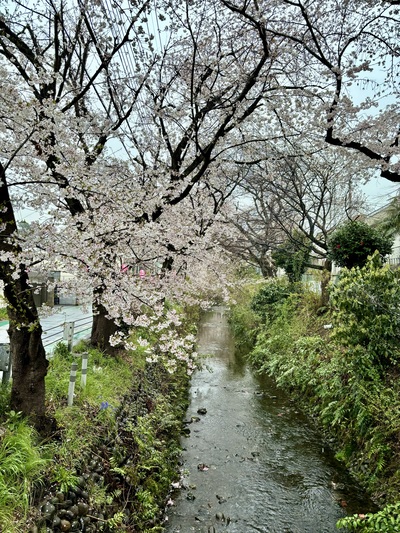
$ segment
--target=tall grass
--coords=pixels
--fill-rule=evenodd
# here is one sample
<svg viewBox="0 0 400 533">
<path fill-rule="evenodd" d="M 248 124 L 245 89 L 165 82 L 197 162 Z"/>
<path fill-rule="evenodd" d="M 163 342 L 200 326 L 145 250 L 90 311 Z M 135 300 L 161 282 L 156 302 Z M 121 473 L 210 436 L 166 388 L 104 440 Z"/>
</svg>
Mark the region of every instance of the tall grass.
<svg viewBox="0 0 400 533">
<path fill-rule="evenodd" d="M 11 411 L 4 427 L 0 427 L 0 531 L 11 533 L 23 531 L 22 526 L 26 525 L 26 521 L 30 504 L 29 497 L 34 487 L 40 485 L 43 481 L 43 474 L 50 461 L 45 455 L 45 448 L 39 447 L 36 433 L 29 425 L 14 412 Z"/>
</svg>

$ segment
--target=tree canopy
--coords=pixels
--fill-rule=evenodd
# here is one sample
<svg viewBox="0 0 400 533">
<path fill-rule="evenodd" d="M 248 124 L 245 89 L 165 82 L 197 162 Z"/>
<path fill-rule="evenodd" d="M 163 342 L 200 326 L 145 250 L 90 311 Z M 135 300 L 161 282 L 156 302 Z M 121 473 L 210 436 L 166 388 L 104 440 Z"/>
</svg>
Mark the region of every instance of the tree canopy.
<svg viewBox="0 0 400 533">
<path fill-rule="evenodd" d="M 309 156 L 324 152 L 321 145 L 329 142 L 341 165 L 343 150 L 354 155 L 359 180 L 377 167 L 385 178 L 398 182 L 398 118 L 396 76 L 398 68 L 397 11 L 387 2 L 350 2 L 303 0 L 213 0 L 186 2 L 162 0 L 112 3 L 108 0 L 9 1 L 0 5 L 0 200 L 2 231 L 0 241 L 0 272 L 10 316 L 9 334 L 14 371 L 12 405 L 16 411 L 44 415 L 44 380 L 47 364 L 41 340 L 40 320 L 33 300 L 29 272 L 54 270 L 54 265 L 75 274 L 76 289 L 92 300 L 95 316 L 91 342 L 109 350 L 143 320 L 143 311 L 160 321 L 167 297 L 209 303 L 210 279 L 223 281 L 223 266 L 229 262 L 220 245 L 230 243 L 227 254 L 242 253 L 232 245 L 239 235 L 242 249 L 250 250 L 266 271 L 271 270 L 269 243 L 263 242 L 263 234 L 282 240 L 295 229 L 307 234 L 313 251 L 323 249 L 327 205 L 350 175 L 327 182 L 328 168 L 304 163 Z M 274 187 L 275 201 L 260 200 L 264 218 L 255 222 L 254 211 L 248 211 L 246 220 L 234 216 L 233 196 L 239 185 L 256 190 Z M 20 232 L 16 214 L 26 207 L 38 213 L 37 220 Z M 378 65 L 384 74 L 386 83 L 374 83 Z M 358 85 L 369 89 L 362 97 L 351 88 Z M 145 278 L 133 275 L 139 267 L 147 272 Z M 298 154 L 299 145 L 312 147 L 306 153 Z M 291 219 L 282 234 L 282 218 Z M 323 196 L 316 193 L 322 183 Z"/>
</svg>

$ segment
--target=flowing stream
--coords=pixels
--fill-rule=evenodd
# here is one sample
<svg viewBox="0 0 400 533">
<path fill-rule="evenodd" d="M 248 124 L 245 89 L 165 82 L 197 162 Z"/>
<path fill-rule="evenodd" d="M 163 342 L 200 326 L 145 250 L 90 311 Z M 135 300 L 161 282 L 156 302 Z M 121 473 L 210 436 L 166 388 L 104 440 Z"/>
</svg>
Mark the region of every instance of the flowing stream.
<svg viewBox="0 0 400 533">
<path fill-rule="evenodd" d="M 183 487 L 173 495 L 174 503 L 167 514 L 166 533 L 188 533 L 193 532 L 216 533 L 329 533 L 337 531 L 335 524 L 338 519 L 346 515 L 370 510 L 371 504 L 336 461 L 319 434 L 284 391 L 277 389 L 272 380 L 255 376 L 240 357 L 235 355 L 233 341 L 223 308 L 216 308 L 203 318 L 199 334 L 199 353 L 210 356 L 206 361 L 207 369 L 197 372 L 192 380 L 187 421 L 190 435 L 183 440 L 184 451 L 182 457 Z"/>
</svg>

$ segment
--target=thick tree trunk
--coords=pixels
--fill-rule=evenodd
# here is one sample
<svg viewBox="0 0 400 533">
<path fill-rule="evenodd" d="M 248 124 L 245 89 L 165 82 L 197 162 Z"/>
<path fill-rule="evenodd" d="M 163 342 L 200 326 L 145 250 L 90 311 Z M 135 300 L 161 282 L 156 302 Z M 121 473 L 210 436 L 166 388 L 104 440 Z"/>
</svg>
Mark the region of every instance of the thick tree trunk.
<svg viewBox="0 0 400 533">
<path fill-rule="evenodd" d="M 15 323 L 10 325 L 9 331 L 12 362 L 12 386 L 10 407 L 14 410 L 30 417 L 39 429 L 45 416 L 45 379 L 48 364 L 42 342 L 41 335 L 41 328 L 30 331 L 30 328 L 24 327 L 18 329 Z"/>
<path fill-rule="evenodd" d="M 262 276 L 265 278 L 271 278 L 276 277 L 276 274 L 277 270 L 270 258 L 267 254 L 263 254 L 260 259 L 258 264 L 259 264 L 261 271 Z"/>
<path fill-rule="evenodd" d="M 92 331 L 91 332 L 91 345 L 100 349 L 111 355 L 115 354 L 116 349 L 110 345 L 110 336 L 116 333 L 118 327 L 113 320 L 107 318 L 108 311 L 102 304 L 97 304 L 94 308 Z"/>
<path fill-rule="evenodd" d="M 10 348 L 12 364 L 12 385 L 10 407 L 15 411 L 30 417 L 33 422 L 40 430 L 45 417 L 45 379 L 48 363 L 42 341 L 42 330 L 31 290 L 28 285 L 28 276 L 24 273 L 16 280 L 10 279 L 5 285 L 4 292 L 8 303 L 9 325 L 8 333 L 10 340 Z"/>
<path fill-rule="evenodd" d="M 17 228 L 4 168 L 0 162 L 0 220 L 3 226 L 0 238 L 0 253 L 5 255 L 0 264 L 0 279 L 4 284 L 4 295 L 7 302 L 7 308 L 9 319 L 9 327 L 10 349 L 12 364 L 12 376 L 11 409 L 30 417 L 35 425 L 40 430 L 45 417 L 45 379 L 48 364 L 41 338 L 42 330 L 25 266 L 18 263 L 18 255 L 20 251 L 20 245 L 14 238 Z"/>
</svg>

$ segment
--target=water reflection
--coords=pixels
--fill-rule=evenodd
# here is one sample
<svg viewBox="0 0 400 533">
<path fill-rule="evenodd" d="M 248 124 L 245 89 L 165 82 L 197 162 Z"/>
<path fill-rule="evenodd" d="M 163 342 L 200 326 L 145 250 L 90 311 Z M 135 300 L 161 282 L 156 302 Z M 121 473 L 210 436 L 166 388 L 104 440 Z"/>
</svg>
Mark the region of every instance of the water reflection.
<svg viewBox="0 0 400 533">
<path fill-rule="evenodd" d="M 282 390 L 277 389 L 271 379 L 254 377 L 242 357 L 235 357 L 233 342 L 223 308 L 206 315 L 199 333 L 199 353 L 213 355 L 207 362 L 211 372 L 203 370 L 193 377 L 191 389 L 191 402 L 186 418 L 197 417 L 198 421 L 189 425 L 192 434 L 183 443 L 186 449 L 183 455 L 185 477 L 184 488 L 176 496 L 176 504 L 169 512 L 166 533 L 213 532 L 249 533 L 255 531 L 266 533 L 333 533 L 338 519 L 346 514 L 366 510 L 362 495 L 338 466 L 329 452 L 323 449 L 321 438 Z M 334 489 L 333 480 L 341 482 L 341 490 Z M 208 411 L 204 416 L 196 413 L 201 407 Z"/>
</svg>

